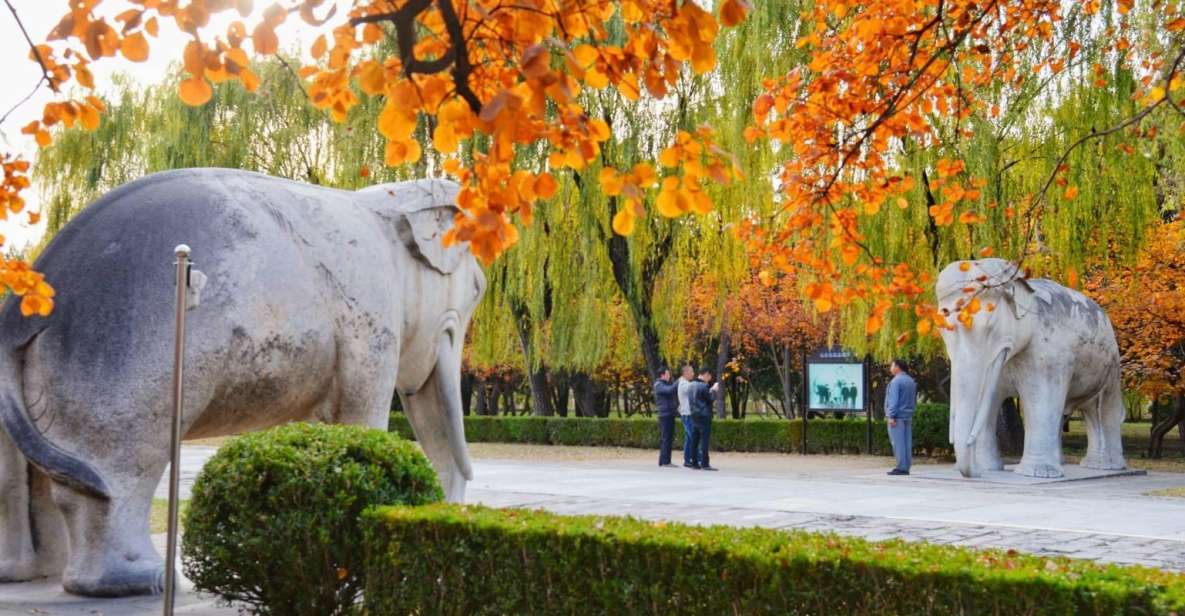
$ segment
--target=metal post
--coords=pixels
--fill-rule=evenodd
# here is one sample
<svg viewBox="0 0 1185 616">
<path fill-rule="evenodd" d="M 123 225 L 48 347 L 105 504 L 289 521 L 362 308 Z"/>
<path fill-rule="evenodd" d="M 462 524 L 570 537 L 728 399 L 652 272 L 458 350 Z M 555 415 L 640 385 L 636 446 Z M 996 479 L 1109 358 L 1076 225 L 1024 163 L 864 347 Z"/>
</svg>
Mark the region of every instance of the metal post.
<svg viewBox="0 0 1185 616">
<path fill-rule="evenodd" d="M 802 424 L 800 450 L 800 455 L 807 455 L 807 425 L 810 406 L 810 386 L 809 377 L 808 356 L 807 352 L 803 349 L 802 354 L 803 391 Z"/>
<path fill-rule="evenodd" d="M 866 454 L 872 455 L 872 410 L 873 408 L 870 396 L 871 372 L 871 355 L 866 355 L 864 359 L 863 381 L 862 385 L 863 389 L 863 395 L 864 409 L 866 416 Z"/>
<path fill-rule="evenodd" d="M 190 248 L 182 243 L 175 248 L 176 284 L 175 329 L 175 340 L 173 370 L 173 408 L 171 442 L 171 457 L 169 487 L 166 569 L 164 593 L 164 616 L 173 616 L 175 599 L 178 520 L 180 446 L 181 438 L 181 424 L 183 409 L 183 373 L 185 320 L 190 266 Z"/>
</svg>

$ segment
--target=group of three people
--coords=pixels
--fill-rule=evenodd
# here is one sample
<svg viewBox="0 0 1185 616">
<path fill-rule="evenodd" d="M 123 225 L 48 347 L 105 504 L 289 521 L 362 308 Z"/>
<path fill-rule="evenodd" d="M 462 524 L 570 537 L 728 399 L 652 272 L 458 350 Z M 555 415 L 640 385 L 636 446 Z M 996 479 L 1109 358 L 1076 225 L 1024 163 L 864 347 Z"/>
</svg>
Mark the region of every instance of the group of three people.
<svg viewBox="0 0 1185 616">
<path fill-rule="evenodd" d="M 714 471 L 709 462 L 709 445 L 715 396 L 719 394 L 719 383 L 713 383 L 713 372 L 705 367 L 696 379 L 692 366 L 684 365 L 680 379 L 674 382 L 669 368 L 662 368 L 654 385 L 660 435 L 659 467 L 671 467 L 671 453 L 676 413 L 681 417 L 684 428 L 684 466 L 693 469 Z M 885 413 L 891 445 L 896 459 L 896 465 L 888 475 L 909 475 L 912 459 L 912 419 L 916 405 L 917 385 L 910 375 L 907 363 L 901 359 L 894 359 L 890 366 L 891 379 L 886 390 Z"/>
<path fill-rule="evenodd" d="M 719 383 L 713 383 L 713 372 L 707 368 L 702 369 L 697 377 L 691 365 L 684 365 L 679 380 L 674 380 L 671 370 L 665 367 L 660 370 L 659 377 L 654 384 L 654 389 L 660 433 L 659 467 L 672 467 L 671 456 L 675 417 L 680 416 L 684 429 L 684 466 L 691 469 L 713 471 L 717 470 L 710 465 L 709 448 L 714 402 L 719 389 Z"/>
</svg>

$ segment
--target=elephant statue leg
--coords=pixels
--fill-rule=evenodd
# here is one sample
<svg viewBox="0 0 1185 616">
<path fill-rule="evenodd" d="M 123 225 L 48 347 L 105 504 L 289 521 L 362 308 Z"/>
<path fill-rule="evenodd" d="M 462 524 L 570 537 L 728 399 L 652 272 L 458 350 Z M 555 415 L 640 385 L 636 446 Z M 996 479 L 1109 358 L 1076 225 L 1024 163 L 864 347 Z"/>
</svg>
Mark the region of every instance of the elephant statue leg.
<svg viewBox="0 0 1185 616">
<path fill-rule="evenodd" d="M 1123 456 L 1121 432 L 1125 414 L 1121 390 L 1116 378 L 1094 399 L 1088 402 L 1083 408 L 1087 431 L 1088 443 L 1087 454 L 1079 464 L 1084 467 L 1102 470 L 1121 470 L 1127 467 Z"/>
<path fill-rule="evenodd" d="M 0 430 L 0 582 L 24 581 L 36 577 L 36 556 L 33 545 L 30 518 L 31 497 L 29 464 L 13 443 L 5 431 Z"/>
<path fill-rule="evenodd" d="M 994 404 L 991 410 L 992 416 L 986 424 L 992 428 L 982 430 L 975 444 L 974 454 L 976 458 L 977 467 L 984 470 L 1002 471 L 1004 467 L 1003 461 L 1000 455 L 998 438 L 994 428 L 999 418 L 1000 408 L 999 404 Z"/>
<path fill-rule="evenodd" d="M 108 501 L 82 494 L 59 484 L 52 485 L 53 498 L 63 513 L 69 537 L 70 553 L 63 575 L 63 586 L 68 592 L 89 596 L 123 596 L 133 594 L 157 594 L 163 591 L 164 562 L 151 543 L 148 524 L 153 493 L 167 463 L 167 452 L 161 452 L 160 461 L 145 469 L 137 482 L 132 483 L 112 482 L 116 487 Z"/>
<path fill-rule="evenodd" d="M 1060 433 L 1062 417 L 1068 388 L 1068 378 L 1062 375 L 1050 375 L 1045 377 L 1026 379 L 1018 385 L 1019 395 L 1025 414 L 1025 430 L 1024 449 L 1021 461 L 1015 470 L 1017 474 L 1042 478 L 1058 478 L 1064 475 L 1061 465 L 1061 444 Z"/>
</svg>

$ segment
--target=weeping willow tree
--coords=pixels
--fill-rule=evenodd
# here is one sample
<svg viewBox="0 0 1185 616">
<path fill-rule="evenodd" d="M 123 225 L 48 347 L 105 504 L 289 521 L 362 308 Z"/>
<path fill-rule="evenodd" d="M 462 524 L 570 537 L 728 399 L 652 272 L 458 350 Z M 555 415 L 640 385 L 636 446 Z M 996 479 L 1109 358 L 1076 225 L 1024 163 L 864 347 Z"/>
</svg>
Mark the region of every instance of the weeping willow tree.
<svg viewBox="0 0 1185 616">
<path fill-rule="evenodd" d="M 1082 47 L 1074 62 L 1055 73 L 1033 61 L 1025 69 L 1035 76 L 1018 88 L 996 83 L 988 98 L 994 103 L 962 121 L 948 120 L 941 143 L 901 143 L 899 161 L 902 169 L 920 180 L 906 200 L 910 207 L 883 206 L 888 210 L 873 218 L 877 226 L 861 228 L 870 252 L 888 264 L 908 263 L 918 271 L 937 271 L 953 260 L 993 256 L 1017 260 L 1029 271 L 1075 287 L 1088 270 L 1104 267 L 1113 260 L 1126 261 L 1137 255 L 1150 226 L 1177 209 L 1185 160 L 1185 141 L 1179 114 L 1166 106 L 1127 128 L 1119 129 L 1145 105 L 1133 97 L 1139 88 L 1132 66 L 1136 61 L 1117 50 L 1105 26 L 1115 25 L 1114 5 L 1104 5 L 1103 24 L 1072 16 L 1061 24 L 1061 39 Z M 917 320 L 903 311 L 892 311 L 892 321 L 870 340 L 864 326 L 872 306 L 858 301 L 845 310 L 841 338 L 846 345 L 887 358 L 901 351 L 901 339 L 908 338 L 911 351 L 926 357 L 941 352 L 941 342 L 930 336 L 913 336 Z M 949 199 L 937 169 L 943 159 L 963 159 L 969 175 L 982 181 L 963 202 L 971 224 L 939 224 L 928 209 Z M 1157 8 L 1142 4 L 1133 22 L 1141 24 L 1137 34 L 1149 41 L 1168 40 Z"/>
<path fill-rule="evenodd" d="M 685 77 L 676 87 L 671 105 L 626 101 L 615 90 L 587 94 L 583 103 L 588 113 L 606 120 L 614 135 L 603 147 L 600 164 L 560 177 L 561 187 L 555 198 L 537 213 L 532 224 L 520 228 L 520 242 L 490 269 L 491 291 L 475 322 L 473 360 L 488 366 L 514 360 L 512 355 L 521 352 L 532 387 L 534 412 L 547 415 L 553 411 L 545 391 L 547 381 L 563 373 L 603 372 L 613 366 L 619 375 L 640 363 L 652 379 L 661 365 L 675 359 L 700 359 L 708 354 L 686 330 L 689 291 L 703 276 L 711 276 L 725 293 L 749 274 L 744 248 L 730 233 L 732 224 L 749 215 L 773 217 L 772 174 L 777 155 L 767 143 L 751 147 L 742 137 L 753 100 L 761 90 L 761 74 L 755 67 L 782 70 L 803 57 L 791 44 L 798 32 L 798 3 L 764 3 L 739 27 L 723 33 L 717 40 L 718 70 L 702 78 Z M 643 218 L 629 238 L 614 234 L 610 222 L 621 205 L 616 197 L 605 195 L 596 181 L 601 167 L 629 168 L 638 162 L 654 161 L 680 130 L 693 131 L 702 124 L 715 128 L 717 143 L 735 154 L 746 175 L 744 181 L 709 189 L 715 209 L 708 215 L 666 219 L 656 214 Z M 723 314 L 723 301 L 717 306 L 722 332 L 743 316 Z M 654 203 L 647 201 L 644 206 L 653 213 Z"/>
</svg>

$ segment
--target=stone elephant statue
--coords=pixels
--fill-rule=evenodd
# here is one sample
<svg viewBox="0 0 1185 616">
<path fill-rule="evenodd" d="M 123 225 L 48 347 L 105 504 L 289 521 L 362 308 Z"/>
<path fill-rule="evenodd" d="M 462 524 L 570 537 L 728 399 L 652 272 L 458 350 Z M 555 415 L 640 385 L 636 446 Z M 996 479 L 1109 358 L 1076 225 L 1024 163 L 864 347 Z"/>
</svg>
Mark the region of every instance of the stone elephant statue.
<svg viewBox="0 0 1185 616">
<path fill-rule="evenodd" d="M 48 318 L 21 317 L 17 301 L 9 297 L 0 315 L 0 582 L 61 573 L 64 589 L 77 595 L 112 596 L 159 592 L 163 585 L 163 562 L 150 542 L 148 519 L 153 494 L 169 461 L 174 288 L 173 247 L 184 242 L 195 249 L 188 304 L 183 432 L 186 439 L 229 435 L 300 420 L 387 427 L 393 392 L 397 391 L 423 449 L 436 468 L 448 498 L 459 502 L 471 473 L 461 417 L 460 368 L 466 329 L 487 282 L 466 245 L 443 246 L 441 236 L 453 222 L 457 185 L 444 181 L 424 180 L 377 186 L 354 192 L 323 188 L 234 169 L 188 169 L 154 174 L 115 189 L 85 209 L 56 236 L 35 265 L 58 290 L 55 310 Z"/>
<path fill-rule="evenodd" d="M 962 476 L 977 477 L 985 470 L 1003 470 L 995 430 L 1001 404 L 1009 397 L 1019 397 L 1024 416 L 1025 431 L 1023 457 L 1015 472 L 1032 477 L 1062 477 L 1061 419 L 1076 409 L 1082 409 L 1087 425 L 1088 451 L 1081 464 L 1090 468 L 1112 470 L 1125 469 L 1120 430 L 1125 417 L 1120 380 L 1120 357 L 1111 323 L 1101 308 L 1083 294 L 1046 279 L 1027 279 L 1017 265 L 1000 259 L 953 262 L 939 274 L 936 286 L 939 307 L 951 326 L 941 332 L 951 363 L 950 438 Z M 973 307 L 979 310 L 972 315 L 969 327 L 958 319 L 960 311 Z"/>
</svg>

